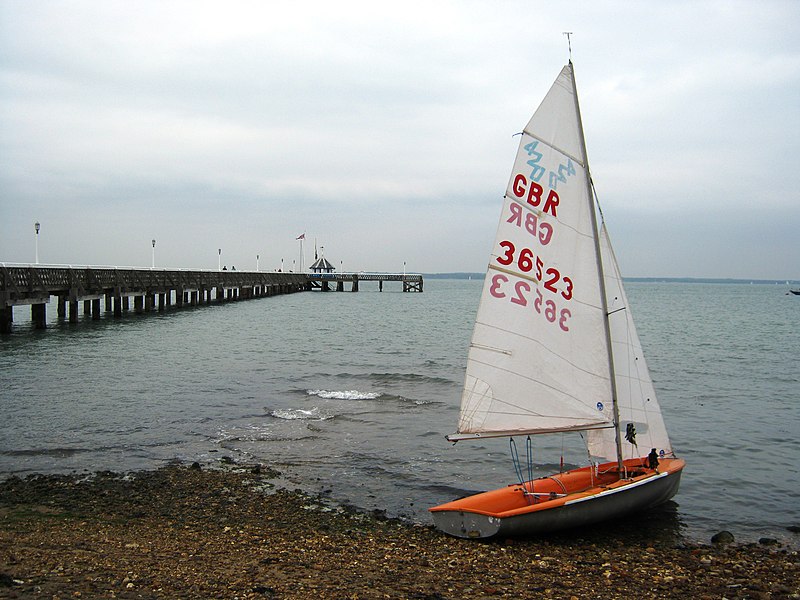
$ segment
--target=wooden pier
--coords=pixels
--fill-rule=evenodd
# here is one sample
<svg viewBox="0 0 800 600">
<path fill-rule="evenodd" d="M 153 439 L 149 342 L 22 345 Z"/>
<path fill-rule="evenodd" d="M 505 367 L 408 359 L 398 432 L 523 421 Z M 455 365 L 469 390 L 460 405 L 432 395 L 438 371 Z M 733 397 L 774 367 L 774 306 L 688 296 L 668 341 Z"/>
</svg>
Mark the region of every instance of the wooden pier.
<svg viewBox="0 0 800 600">
<path fill-rule="evenodd" d="M 196 306 L 208 303 L 255 298 L 308 290 L 310 283 L 304 274 L 263 272 L 147 269 L 103 267 L 39 266 L 14 266 L 0 265 L 0 333 L 10 333 L 13 320 L 13 307 L 19 305 L 31 305 L 31 319 L 35 328 L 46 328 L 46 307 L 52 295 L 58 298 L 58 315 L 73 323 L 78 321 L 80 303 L 83 302 L 83 313 L 99 320 L 101 314 L 101 301 L 105 300 L 105 310 L 120 318 L 130 307 L 132 297 L 134 312 L 162 311 L 171 306 Z"/>
<path fill-rule="evenodd" d="M 333 273 L 296 273 L 245 271 L 227 271 L 24 265 L 9 265 L 0 263 L 0 334 L 11 333 L 13 320 L 13 306 L 31 305 L 31 320 L 34 328 L 46 329 L 46 307 L 52 296 L 57 297 L 58 317 L 73 323 L 78 321 L 81 302 L 84 314 L 94 319 L 101 319 L 101 301 L 106 311 L 118 318 L 131 309 L 131 297 L 134 312 L 163 311 L 169 307 L 198 306 L 210 303 L 257 298 L 316 289 L 328 291 L 334 283 L 338 291 L 344 291 L 344 282 L 351 282 L 351 291 L 358 291 L 359 281 L 378 281 L 381 292 L 385 281 L 400 281 L 404 292 L 423 292 L 422 275 L 366 273 L 337 274 Z"/>
</svg>

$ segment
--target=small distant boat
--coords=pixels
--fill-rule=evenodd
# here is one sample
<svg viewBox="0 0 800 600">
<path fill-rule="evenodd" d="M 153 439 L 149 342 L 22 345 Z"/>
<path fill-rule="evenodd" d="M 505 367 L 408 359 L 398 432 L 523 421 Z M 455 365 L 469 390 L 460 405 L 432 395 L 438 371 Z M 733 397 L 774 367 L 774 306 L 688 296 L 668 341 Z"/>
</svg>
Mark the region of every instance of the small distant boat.
<svg viewBox="0 0 800 600">
<path fill-rule="evenodd" d="M 567 63 L 523 132 L 507 191 L 471 340 L 457 433 L 447 436 L 448 441 L 521 436 L 565 432 L 583 432 L 591 459 L 587 466 L 536 479 L 520 477 L 520 482 L 429 508 L 436 526 L 449 535 L 466 538 L 531 535 L 579 526 L 620 516 L 668 501 L 677 492 L 684 463 L 673 453 L 624 290 L 622 279 L 590 178 L 572 61 Z"/>
</svg>

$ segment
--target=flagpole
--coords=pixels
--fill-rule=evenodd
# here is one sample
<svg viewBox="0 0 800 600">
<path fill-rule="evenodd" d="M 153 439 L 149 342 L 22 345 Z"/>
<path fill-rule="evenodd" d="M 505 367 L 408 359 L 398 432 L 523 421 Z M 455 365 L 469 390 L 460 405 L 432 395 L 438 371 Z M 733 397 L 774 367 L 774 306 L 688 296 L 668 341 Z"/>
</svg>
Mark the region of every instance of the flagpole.
<svg viewBox="0 0 800 600">
<path fill-rule="evenodd" d="M 304 259 L 303 244 L 305 237 L 305 232 L 296 238 L 300 243 L 300 273 L 304 272 Z"/>
</svg>

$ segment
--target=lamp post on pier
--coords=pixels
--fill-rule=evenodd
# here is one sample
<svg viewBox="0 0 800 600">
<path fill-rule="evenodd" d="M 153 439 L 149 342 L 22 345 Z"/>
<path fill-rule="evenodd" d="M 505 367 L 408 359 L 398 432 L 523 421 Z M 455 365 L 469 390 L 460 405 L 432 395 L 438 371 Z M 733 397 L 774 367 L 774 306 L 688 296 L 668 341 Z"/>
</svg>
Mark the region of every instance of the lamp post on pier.
<svg viewBox="0 0 800 600">
<path fill-rule="evenodd" d="M 257 261 L 256 270 L 257 272 L 260 271 L 259 264 L 260 256 L 261 255 L 257 254 Z"/>
<path fill-rule="evenodd" d="M 39 265 L 39 257 L 38 244 L 40 227 L 40 223 L 37 221 L 35 224 L 35 263 Z"/>
<path fill-rule="evenodd" d="M 155 268 L 155 252 L 156 240 L 152 238 L 152 255 L 151 268 Z"/>
<path fill-rule="evenodd" d="M 220 271 L 222 270 L 221 265 L 221 249 L 218 249 L 218 271 Z"/>
</svg>

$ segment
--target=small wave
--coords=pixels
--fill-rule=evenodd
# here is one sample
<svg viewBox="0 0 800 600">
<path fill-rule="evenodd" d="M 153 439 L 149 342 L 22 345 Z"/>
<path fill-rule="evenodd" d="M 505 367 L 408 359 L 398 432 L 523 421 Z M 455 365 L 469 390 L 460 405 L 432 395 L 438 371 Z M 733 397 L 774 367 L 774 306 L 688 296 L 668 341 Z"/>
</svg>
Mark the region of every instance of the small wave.
<svg viewBox="0 0 800 600">
<path fill-rule="evenodd" d="M 333 415 L 323 414 L 317 406 L 309 410 L 301 409 L 278 409 L 271 411 L 270 415 L 275 418 L 287 420 L 325 420 L 332 419 Z"/>
<path fill-rule="evenodd" d="M 413 399 L 401 396 L 400 395 L 400 399 L 405 402 L 409 402 L 413 404 L 418 406 L 422 406 L 436 403 L 434 401 L 421 399 Z"/>
<path fill-rule="evenodd" d="M 14 450 L 8 450 L 0 451 L 0 455 L 15 457 L 36 456 L 69 457 L 79 453 L 85 453 L 92 452 L 92 450 L 87 448 L 42 448 L 40 449 Z"/>
<path fill-rule="evenodd" d="M 406 396 L 389 394 L 384 394 L 381 401 L 388 402 L 394 401 L 402 405 L 422 406 L 435 403 L 434 401 L 423 399 L 411 398 Z"/>
<path fill-rule="evenodd" d="M 314 439 L 313 431 L 309 432 L 307 425 L 298 423 L 295 427 L 288 424 L 276 429 L 274 425 L 251 425 L 219 430 L 211 440 L 213 444 L 218 444 L 225 448 L 231 449 L 231 444 L 246 443 L 254 443 L 284 441 L 294 441 L 302 439 Z M 293 421 L 298 417 L 287 417 Z M 318 417 L 317 420 L 325 420 Z"/>
<path fill-rule="evenodd" d="M 456 385 L 461 385 L 461 381 L 455 381 L 445 377 L 425 375 L 416 373 L 384 372 L 376 372 L 374 373 L 365 373 L 357 374 L 343 373 L 339 375 L 342 377 L 360 379 L 365 379 L 383 385 L 389 385 L 401 383 L 428 384 L 449 386 Z"/>
<path fill-rule="evenodd" d="M 311 434 L 303 435 L 279 434 L 273 434 L 256 438 L 244 436 L 235 437 L 231 437 L 227 439 L 217 440 L 219 446 L 227 450 L 243 452 L 242 448 L 239 447 L 238 444 L 255 444 L 260 445 L 266 443 L 278 443 L 316 440 L 318 437 L 312 429 Z"/>
<path fill-rule="evenodd" d="M 419 406 L 438 404 L 436 400 L 420 399 L 406 396 L 380 392 L 363 392 L 355 390 L 338 391 L 320 390 L 305 390 L 305 394 L 311 396 L 316 396 L 323 399 L 344 400 L 369 400 L 380 399 L 382 404 L 394 402 Z"/>
<path fill-rule="evenodd" d="M 305 392 L 309 395 L 317 396 L 324 399 L 357 400 L 367 400 L 376 399 L 382 396 L 382 394 L 378 392 L 363 392 L 355 390 L 339 391 L 317 390 L 308 390 Z"/>
</svg>

